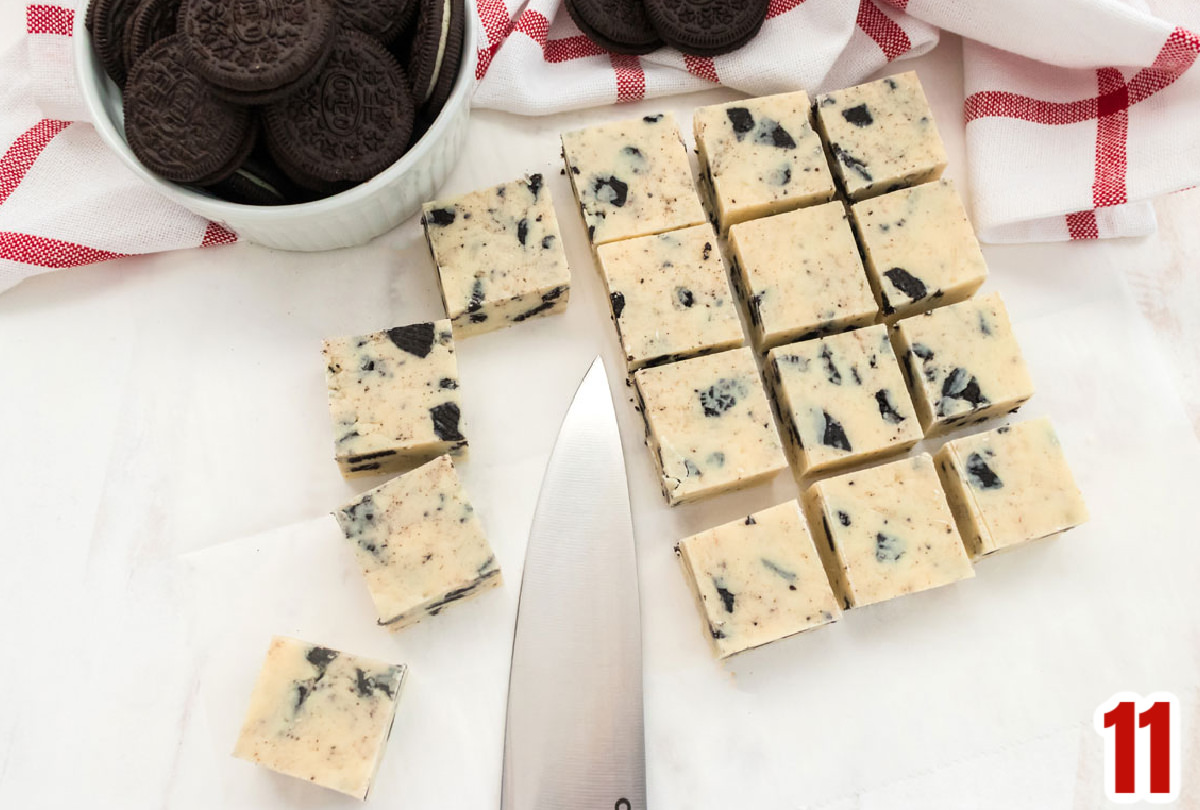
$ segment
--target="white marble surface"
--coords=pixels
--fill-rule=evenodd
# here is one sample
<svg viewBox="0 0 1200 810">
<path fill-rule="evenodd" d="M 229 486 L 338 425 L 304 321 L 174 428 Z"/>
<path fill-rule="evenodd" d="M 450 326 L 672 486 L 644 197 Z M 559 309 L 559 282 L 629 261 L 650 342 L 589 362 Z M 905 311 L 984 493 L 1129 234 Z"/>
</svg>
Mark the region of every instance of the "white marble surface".
<svg viewBox="0 0 1200 810">
<path fill-rule="evenodd" d="M 246 245 L 134 259 L 34 278 L 0 299 L 0 807 L 237 808 L 351 806 L 341 797 L 255 768 L 228 755 L 270 634 L 283 633 L 413 666 L 371 805 L 454 810 L 497 806 L 507 665 L 523 550 L 543 468 L 571 393 L 596 352 L 616 369 L 618 349 L 558 158 L 557 133 L 585 123 L 672 108 L 685 122 L 693 106 L 733 96 L 717 92 L 541 119 L 477 113 L 465 159 L 445 187 L 454 193 L 537 169 L 546 172 L 569 247 L 574 284 L 568 313 L 461 343 L 461 379 L 472 454 L 462 471 L 507 575 L 505 587 L 395 636 L 375 627 L 369 599 L 328 511 L 377 479 L 345 484 L 331 458 L 319 339 L 439 316 L 440 305 L 431 262 L 415 221 L 359 249 L 311 255 L 281 253 Z M 717 664 L 711 660 L 670 547 L 676 538 L 796 495 L 787 475 L 745 493 L 670 510 L 661 501 L 636 416 L 613 375 L 633 495 L 643 598 L 650 801 L 654 808 L 1091 808 L 1102 804 L 1099 739 L 1090 728 L 1092 708 L 1116 690 L 1174 690 L 1186 705 L 1185 754 L 1200 760 L 1200 556 L 1189 506 L 1200 484 L 1195 381 L 1186 347 L 1165 344 L 1161 324 L 1184 310 L 1162 284 L 1188 289 L 1187 261 L 1198 247 L 1183 218 L 1156 238 L 1111 243 L 987 248 L 992 288 L 1005 295 L 1040 391 L 1021 417 L 1052 416 L 1094 514 L 1091 524 L 1060 539 L 983 563 L 975 580 L 847 615 L 843 623 Z M 961 83 L 954 40 L 918 63 L 952 155 L 951 175 L 962 181 Z M 0 4 L 0 47 L 8 41 L 16 5 Z M 1190 768 L 1182 802 L 1200 802 L 1200 771 Z M 1196 315 L 1181 316 L 1180 335 L 1196 334 Z M 1147 322 L 1138 307 L 1168 312 Z"/>
</svg>

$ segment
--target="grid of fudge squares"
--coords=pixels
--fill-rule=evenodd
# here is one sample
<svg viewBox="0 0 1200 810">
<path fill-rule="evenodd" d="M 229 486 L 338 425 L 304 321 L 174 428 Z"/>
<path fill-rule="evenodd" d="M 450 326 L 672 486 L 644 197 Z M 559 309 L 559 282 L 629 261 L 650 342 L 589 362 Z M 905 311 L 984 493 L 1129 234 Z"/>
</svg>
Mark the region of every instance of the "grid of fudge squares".
<svg viewBox="0 0 1200 810">
<path fill-rule="evenodd" d="M 734 223 L 833 200 L 836 190 L 820 138 L 810 123 L 811 105 L 807 92 L 798 91 L 699 108 L 694 112 L 693 125 L 700 168 L 700 184 L 715 220 L 724 234 Z"/>
<path fill-rule="evenodd" d="M 1033 395 L 1033 384 L 1000 294 L 992 293 L 896 322 L 891 329 L 896 355 L 903 357 L 917 413 L 927 436 L 939 435 L 955 428 L 979 423 L 991 418 L 1015 411 Z"/>
<path fill-rule="evenodd" d="M 899 454 L 913 446 L 923 435 L 885 326 L 875 325 L 842 334 L 776 348 L 766 356 L 766 378 L 777 403 L 786 442 L 797 474 L 808 475 Z"/>
<path fill-rule="evenodd" d="M 561 139 L 566 167 L 591 243 L 597 245 L 617 240 L 663 232 L 706 222 L 707 218 L 696 191 L 687 154 L 674 115 L 658 114 L 600 125 L 563 134 Z"/>
<path fill-rule="evenodd" d="M 729 232 L 733 281 L 747 308 L 755 344 L 761 351 L 785 343 L 838 332 L 877 321 L 878 310 L 844 206 L 838 201 L 734 225 Z"/>
<path fill-rule="evenodd" d="M 817 96 L 815 109 L 817 126 L 829 150 L 839 183 L 851 200 L 861 200 L 894 190 L 939 179 L 946 166 L 947 156 L 919 79 L 913 71 Z"/>
<path fill-rule="evenodd" d="M 687 538 L 675 545 L 687 581 L 697 603 L 712 650 L 719 659 L 836 621 L 842 615 L 797 501 L 792 500 Z"/>
<path fill-rule="evenodd" d="M 946 443 L 935 457 L 949 501 L 970 555 L 976 558 L 1012 548 L 1031 541 L 1054 536 L 1087 521 L 1088 512 L 1050 421 L 1044 418 L 1008 426 L 1002 426 L 986 433 L 959 438 Z"/>
<path fill-rule="evenodd" d="M 612 317 L 630 370 L 741 346 L 744 342 L 742 328 L 722 257 L 712 229 L 707 223 L 675 231 L 605 244 L 596 248 L 597 259 L 609 296 Z"/>
<path fill-rule="evenodd" d="M 456 334 L 460 339 L 565 310 L 569 299 L 570 274 L 550 194 L 539 173 L 453 198 L 424 204 L 422 220 L 428 245 L 436 265 L 443 302 Z"/>
<path fill-rule="evenodd" d="M 832 585 L 846 609 L 880 602 L 905 594 L 926 590 L 975 576 L 931 458 L 926 453 L 816 482 L 805 492 L 805 505 L 811 527 Z"/>
<path fill-rule="evenodd" d="M 948 179 L 887 194 L 855 205 L 852 210 L 872 287 L 886 318 L 907 317 L 936 306 L 954 303 L 968 298 L 983 284 L 988 272 L 980 247 L 959 195 Z"/>
<path fill-rule="evenodd" d="M 365 800 L 384 752 L 406 673 L 406 666 L 389 664 L 289 638 L 274 637 L 251 695 L 250 704 L 233 755 L 275 771 Z"/>
<path fill-rule="evenodd" d="M 331 338 L 324 342 L 328 396 L 335 437 L 335 456 L 344 476 L 351 477 L 397 472 L 444 453 L 465 454 L 468 443 L 462 431 L 456 356 L 450 320 L 443 320 L 397 327 L 364 336 Z"/>
<path fill-rule="evenodd" d="M 664 495 L 671 506 L 755 484 L 788 467 L 752 351 L 746 347 L 657 367 L 641 369 L 634 374 L 634 387 L 646 429 L 647 443 L 653 452 Z"/>
<path fill-rule="evenodd" d="M 334 514 L 357 559 L 378 614 L 378 623 L 396 631 L 429 616 L 435 616 L 450 604 L 460 602 L 501 584 L 501 571 L 483 531 L 482 523 L 466 496 L 450 457 L 442 456 L 363 494 Z"/>
</svg>

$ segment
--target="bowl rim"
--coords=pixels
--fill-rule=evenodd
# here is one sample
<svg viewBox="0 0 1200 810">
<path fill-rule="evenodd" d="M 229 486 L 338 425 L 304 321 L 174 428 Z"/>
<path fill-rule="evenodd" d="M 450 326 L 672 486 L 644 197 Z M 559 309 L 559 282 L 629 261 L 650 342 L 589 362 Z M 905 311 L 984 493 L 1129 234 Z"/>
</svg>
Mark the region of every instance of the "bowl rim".
<svg viewBox="0 0 1200 810">
<path fill-rule="evenodd" d="M 466 17 L 459 74 L 448 100 L 424 134 L 394 163 L 367 181 L 339 193 L 314 201 L 273 206 L 257 206 L 226 201 L 165 180 L 148 169 L 136 158 L 95 89 L 103 83 L 120 92 L 104 72 L 92 48 L 91 38 L 81 26 L 74 37 L 74 69 L 77 83 L 91 123 L 103 141 L 134 173 L 173 201 L 207 218 L 228 223 L 252 219 L 262 223 L 291 221 L 299 217 L 318 215 L 369 201 L 379 190 L 392 184 L 424 159 L 432 143 L 443 137 L 456 116 L 448 113 L 463 104 L 470 106 L 476 85 L 477 29 L 473 2 L 469 0 L 463 4 Z M 74 19 L 82 21 L 89 0 L 81 0 Z"/>
</svg>

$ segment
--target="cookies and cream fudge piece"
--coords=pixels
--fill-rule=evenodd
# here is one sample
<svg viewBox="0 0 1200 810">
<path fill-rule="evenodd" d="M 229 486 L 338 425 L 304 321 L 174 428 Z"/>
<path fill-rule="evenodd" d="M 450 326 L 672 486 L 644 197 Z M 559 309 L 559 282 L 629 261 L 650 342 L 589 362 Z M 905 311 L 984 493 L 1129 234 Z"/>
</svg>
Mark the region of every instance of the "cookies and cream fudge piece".
<svg viewBox="0 0 1200 810">
<path fill-rule="evenodd" d="M 665 497 L 671 506 L 747 486 L 785 469 L 787 464 L 752 352 L 746 347 L 641 370 L 634 373 L 634 385 L 647 434 L 647 443 L 654 454 Z"/>
<path fill-rule="evenodd" d="M 768 386 L 775 396 L 782 422 L 782 430 L 797 473 L 809 474 L 901 453 L 924 436 L 884 325 L 876 325 L 833 336 L 779 347 L 768 353 L 765 370 Z"/>
<path fill-rule="evenodd" d="M 524 178 L 453 198 L 424 204 L 422 220 L 429 248 L 436 264 L 443 301 L 457 337 L 466 337 L 565 310 L 569 298 L 570 274 L 550 194 L 539 173 Z"/>
<path fill-rule="evenodd" d="M 707 223 L 675 231 L 605 244 L 596 248 L 598 263 L 608 291 L 612 316 L 630 370 L 740 346 L 744 343 L 741 324 L 725 267 L 712 229 Z"/>
<path fill-rule="evenodd" d="M 1033 395 L 1033 385 L 1005 307 L 998 293 L 993 293 L 897 322 L 891 329 L 895 351 L 905 364 L 915 406 L 926 435 L 933 436 L 964 425 L 975 424 L 1017 409 Z"/>
<path fill-rule="evenodd" d="M 384 752 L 407 668 L 284 637 L 273 638 L 251 696 L 250 703 L 233 755 L 272 770 L 365 800 Z"/>
<path fill-rule="evenodd" d="M 812 531 L 834 589 L 847 609 L 884 601 L 900 595 L 930 589 L 975 576 L 929 454 L 922 454 L 820 481 L 805 492 L 805 506 Z"/>
<path fill-rule="evenodd" d="M 326 339 L 323 351 L 330 408 L 334 427 L 336 459 L 345 477 L 395 472 L 447 452 L 465 454 L 468 442 L 462 432 L 456 357 L 450 320 L 405 325 L 363 336 Z"/>
<path fill-rule="evenodd" d="M 674 115 L 667 113 L 605 124 L 563 134 L 562 141 L 565 163 L 591 242 L 596 245 L 631 237 L 658 233 L 705 222 L 706 216 L 694 185 L 686 151 Z"/>
<path fill-rule="evenodd" d="M 815 109 L 817 126 L 828 146 L 839 181 L 851 200 L 860 200 L 898 189 L 938 179 L 946 167 L 947 156 L 919 79 L 913 71 L 817 96 Z"/>
<path fill-rule="evenodd" d="M 948 179 L 891 193 L 854 205 L 852 210 L 866 261 L 867 271 L 885 318 L 907 317 L 933 307 L 957 302 L 969 297 L 983 284 L 988 272 L 980 247 L 957 192 Z"/>
<path fill-rule="evenodd" d="M 811 105 L 807 92 L 797 91 L 699 108 L 694 112 L 693 125 L 700 166 L 701 186 L 710 203 L 710 208 L 723 232 L 735 223 L 833 199 L 836 190 L 821 141 L 810 122 Z"/>
<path fill-rule="evenodd" d="M 362 495 L 334 514 L 357 559 L 378 614 L 380 624 L 395 630 L 412 624 L 427 616 L 435 616 L 449 604 L 469 598 L 501 584 L 501 571 L 486 538 L 479 518 L 468 500 L 449 456 L 441 456 Z"/>
<path fill-rule="evenodd" d="M 761 351 L 784 343 L 833 333 L 875 322 L 878 311 L 845 210 L 838 201 L 734 225 L 729 231 L 734 283 L 747 307 L 756 345 Z"/>
<path fill-rule="evenodd" d="M 842 615 L 797 501 L 793 500 L 686 538 L 674 546 L 702 617 L 706 635 L 716 656 L 722 658 L 835 621 Z"/>
<path fill-rule="evenodd" d="M 970 555 L 976 558 L 1038 539 L 1053 536 L 1088 521 L 1088 512 L 1050 421 L 1044 418 L 995 429 L 985 433 L 948 441 L 934 457 L 953 512 Z"/>
</svg>

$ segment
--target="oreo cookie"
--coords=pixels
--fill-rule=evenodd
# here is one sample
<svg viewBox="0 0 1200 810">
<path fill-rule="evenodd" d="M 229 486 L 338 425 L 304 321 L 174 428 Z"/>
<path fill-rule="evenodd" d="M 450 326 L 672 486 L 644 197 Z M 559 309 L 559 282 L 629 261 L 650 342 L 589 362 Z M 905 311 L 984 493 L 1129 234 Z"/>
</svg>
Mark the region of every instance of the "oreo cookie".
<svg viewBox="0 0 1200 810">
<path fill-rule="evenodd" d="M 225 91 L 224 95 L 243 103 L 264 103 L 295 91 L 318 74 L 333 45 L 338 29 L 336 8 L 331 0 L 185 0 L 180 19 L 180 27 L 194 71 L 204 79 Z"/>
<path fill-rule="evenodd" d="M 124 86 L 127 76 L 124 54 L 124 36 L 126 24 L 136 5 L 136 0 L 92 0 L 87 12 L 87 19 L 93 47 L 107 75 L 119 86 Z"/>
<path fill-rule="evenodd" d="M 407 32 L 415 19 L 421 0 L 335 0 L 341 21 L 344 26 L 361 32 L 373 37 L 386 45 L 392 43 L 402 34 Z"/>
<path fill-rule="evenodd" d="M 462 59 L 466 19 L 466 12 L 464 0 L 453 0 L 451 21 L 443 49 L 441 62 L 437 69 L 433 91 L 421 110 L 422 114 L 430 120 L 434 119 L 448 100 L 457 80 Z"/>
<path fill-rule="evenodd" d="M 647 13 L 652 24 L 664 41 L 686 54 L 698 56 L 716 56 L 732 52 L 745 44 L 757 34 L 766 18 L 770 0 L 645 0 Z"/>
<path fill-rule="evenodd" d="M 266 156 L 259 156 L 255 154 L 248 158 L 233 173 L 223 180 L 208 187 L 209 191 L 222 199 L 241 204 L 265 206 L 299 203 L 312 199 L 313 195 L 297 187 Z"/>
<path fill-rule="evenodd" d="M 206 82 L 190 68 L 185 45 L 178 34 L 155 43 L 138 61 L 128 79 L 124 95 L 125 135 L 130 148 L 145 166 L 165 179 L 178 183 L 202 185 L 216 183 L 233 173 L 253 148 L 256 128 L 252 112 L 219 99 Z"/>
<path fill-rule="evenodd" d="M 411 81 L 412 95 L 416 105 L 420 107 L 430 100 L 436 87 L 454 24 L 455 13 L 461 14 L 463 9 L 462 0 L 420 0 L 420 7 L 409 53 L 408 74 Z M 462 28 L 459 24 L 460 37 Z"/>
<path fill-rule="evenodd" d="M 567 12 L 578 28 L 593 42 L 606 50 L 616 53 L 636 55 L 647 54 L 662 46 L 663 41 L 651 22 L 643 0 L 566 0 L 565 4 Z"/>
<path fill-rule="evenodd" d="M 373 177 L 399 159 L 409 144 L 415 112 L 406 74 L 394 57 L 378 41 L 356 31 L 344 30 L 339 33 L 324 68 L 310 85 L 283 101 L 264 108 L 263 118 L 268 149 L 279 168 L 298 185 L 322 193 L 334 193 Z"/>
<path fill-rule="evenodd" d="M 139 0 L 126 22 L 124 33 L 124 62 L 127 73 L 131 72 L 138 59 L 154 44 L 176 32 L 181 0 Z"/>
</svg>

